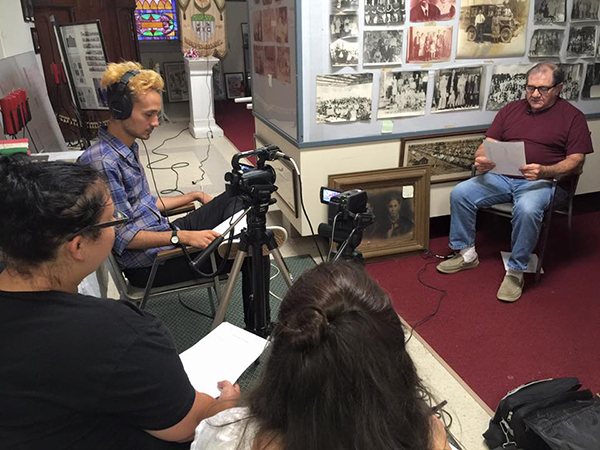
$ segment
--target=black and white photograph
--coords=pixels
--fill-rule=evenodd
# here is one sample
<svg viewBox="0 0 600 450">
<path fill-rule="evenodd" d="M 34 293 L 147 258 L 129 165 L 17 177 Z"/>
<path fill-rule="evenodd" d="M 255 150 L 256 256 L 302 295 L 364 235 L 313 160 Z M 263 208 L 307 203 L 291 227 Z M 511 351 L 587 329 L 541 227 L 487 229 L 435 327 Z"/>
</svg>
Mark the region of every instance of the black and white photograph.
<svg viewBox="0 0 600 450">
<path fill-rule="evenodd" d="M 495 111 L 499 110 L 504 106 L 510 102 L 519 100 L 525 97 L 526 74 L 531 66 L 527 65 L 495 65 L 493 68 L 489 93 L 486 106 L 486 110 Z"/>
<path fill-rule="evenodd" d="M 405 4 L 404 0 L 365 0 L 364 11 L 364 25 L 399 25 L 405 23 Z"/>
<path fill-rule="evenodd" d="M 267 76 L 271 75 L 272 77 L 276 77 L 276 72 L 277 68 L 276 61 L 276 46 L 264 46 L 264 67 L 265 75 Z"/>
<path fill-rule="evenodd" d="M 290 47 L 276 47 L 277 59 L 277 64 L 276 79 L 283 83 L 290 83 L 291 81 L 290 51 Z"/>
<path fill-rule="evenodd" d="M 332 7 L 331 10 L 333 12 L 342 12 L 357 11 L 359 4 L 359 0 L 331 0 Z"/>
<path fill-rule="evenodd" d="M 168 101 L 173 102 L 188 101 L 189 97 L 188 82 L 184 64 L 183 62 L 164 62 L 164 73 L 165 85 Z"/>
<path fill-rule="evenodd" d="M 108 107 L 108 96 L 107 89 L 100 86 L 101 78 L 93 78 L 94 88 L 95 88 L 98 105 L 102 107 Z"/>
<path fill-rule="evenodd" d="M 262 42 L 263 40 L 262 19 L 262 15 L 260 10 L 257 10 L 253 12 L 253 34 L 254 42 Z"/>
<path fill-rule="evenodd" d="M 411 22 L 429 22 L 450 20 L 454 18 L 456 14 L 455 0 L 411 0 L 410 5 L 410 14 L 409 18 Z"/>
<path fill-rule="evenodd" d="M 466 180 L 471 176 L 471 169 L 475 156 L 475 152 L 485 138 L 485 129 L 464 134 L 454 134 L 429 137 L 415 137 L 402 140 L 401 161 L 402 165 L 406 167 L 424 165 L 431 165 L 431 183 Z"/>
<path fill-rule="evenodd" d="M 436 70 L 433 99 L 431 109 L 432 112 L 452 111 L 470 109 L 479 109 L 481 106 L 480 98 L 483 67 L 471 67 Z"/>
<path fill-rule="evenodd" d="M 568 58 L 592 58 L 595 56 L 596 46 L 596 26 L 571 26 L 570 30 L 566 56 Z"/>
<path fill-rule="evenodd" d="M 449 26 L 410 26 L 409 39 L 407 43 L 407 63 L 418 62 L 431 62 L 446 61 L 450 59 L 452 47 L 452 33 L 453 27 Z"/>
<path fill-rule="evenodd" d="M 350 15 L 330 15 L 330 25 L 331 39 L 333 40 L 341 38 L 358 38 L 358 17 L 355 13 Z"/>
<path fill-rule="evenodd" d="M 357 66 L 359 62 L 359 43 L 356 41 L 350 41 L 342 39 L 338 39 L 330 44 L 330 58 L 332 67 Z"/>
<path fill-rule="evenodd" d="M 385 241 L 395 239 L 412 239 L 414 234 L 414 200 L 411 196 L 403 197 L 403 188 L 392 188 L 376 189 L 368 191 L 368 209 L 375 216 L 375 220 L 373 224 L 365 230 L 364 235 L 365 241 L 370 244 L 377 241 Z"/>
<path fill-rule="evenodd" d="M 265 75 L 265 60 L 264 47 L 260 45 L 253 45 L 253 64 L 254 70 L 257 75 Z"/>
<path fill-rule="evenodd" d="M 288 35 L 288 7 L 281 7 L 277 9 L 277 21 L 275 29 L 275 34 L 276 42 L 280 44 L 287 44 L 289 40 Z"/>
<path fill-rule="evenodd" d="M 402 62 L 402 38 L 403 34 L 402 30 L 368 30 L 363 33 L 363 66 L 376 65 L 400 65 Z"/>
<path fill-rule="evenodd" d="M 346 74 L 324 75 L 317 76 L 316 101 L 316 123 L 348 122 L 367 120 L 371 120 L 372 103 L 373 73 L 358 73 L 356 74 Z"/>
<path fill-rule="evenodd" d="M 596 63 L 592 64 L 588 64 L 587 67 L 586 74 L 583 86 L 582 95 L 582 99 L 589 99 L 600 98 L 600 63 Z"/>
<path fill-rule="evenodd" d="M 77 48 L 77 44 L 75 39 L 72 35 L 68 35 L 64 40 L 67 48 Z"/>
<path fill-rule="evenodd" d="M 578 100 L 581 89 L 583 76 L 583 64 L 559 64 L 559 66 L 563 71 L 565 76 L 561 93 L 561 97 L 567 100 Z"/>
<path fill-rule="evenodd" d="M 564 35 L 564 29 L 536 29 L 533 34 L 530 43 L 529 56 L 533 58 L 552 57 L 559 57 Z"/>
<path fill-rule="evenodd" d="M 457 52 L 456 58 L 461 59 L 482 59 L 496 57 L 516 57 L 524 55 L 526 46 L 527 26 L 530 1 L 507 0 L 503 2 L 499 1 L 461 5 L 460 13 Z"/>
<path fill-rule="evenodd" d="M 558 23 L 561 23 L 565 22 L 566 16 L 566 0 L 535 0 L 534 11 L 534 24 L 539 25 Z"/>
<path fill-rule="evenodd" d="M 428 71 L 399 71 L 381 70 L 380 83 L 379 105 L 377 115 L 377 119 L 382 119 L 424 115 L 426 107 L 426 100 L 428 80 Z"/>
<path fill-rule="evenodd" d="M 595 21 L 600 20 L 599 13 L 600 0 L 573 0 L 573 3 L 571 13 L 571 21 Z"/>
</svg>

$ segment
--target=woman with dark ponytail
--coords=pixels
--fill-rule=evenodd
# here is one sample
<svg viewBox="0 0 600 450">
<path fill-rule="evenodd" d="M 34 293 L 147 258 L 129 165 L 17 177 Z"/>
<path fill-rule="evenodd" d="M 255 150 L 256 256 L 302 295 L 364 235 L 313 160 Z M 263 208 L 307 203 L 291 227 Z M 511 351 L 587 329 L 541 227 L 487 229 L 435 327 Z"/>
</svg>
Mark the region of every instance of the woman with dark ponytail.
<svg viewBox="0 0 600 450">
<path fill-rule="evenodd" d="M 130 303 L 79 295 L 78 286 L 84 277 L 96 270 L 110 252 L 114 241 L 114 227 L 126 222 L 127 218 L 115 211 L 108 188 L 94 168 L 63 162 L 32 163 L 26 157 L 0 157 L 0 262 L 5 268 L 0 275 L 0 448 L 151 449 L 189 448 L 196 426 L 201 420 L 236 404 L 240 390 L 225 381 L 221 383 L 222 394 L 219 400 L 195 391 L 185 374 L 170 334 L 158 319 Z"/>
<path fill-rule="evenodd" d="M 387 295 L 362 267 L 353 263 L 337 262 L 319 265 L 301 276 L 290 289 L 282 302 L 277 323 L 273 331 L 269 356 L 258 384 L 242 402 L 246 407 L 232 408 L 202 422 L 198 428 L 192 450 L 436 450 L 449 449 L 444 428 L 431 414 L 431 409 L 426 400 L 428 395 L 406 350 L 402 324 Z"/>
</svg>

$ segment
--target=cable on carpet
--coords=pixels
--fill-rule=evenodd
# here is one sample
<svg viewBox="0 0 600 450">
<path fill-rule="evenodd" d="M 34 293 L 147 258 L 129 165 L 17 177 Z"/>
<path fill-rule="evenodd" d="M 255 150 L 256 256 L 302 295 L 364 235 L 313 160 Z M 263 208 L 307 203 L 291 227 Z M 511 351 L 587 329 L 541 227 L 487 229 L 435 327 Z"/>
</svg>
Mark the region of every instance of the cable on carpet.
<svg viewBox="0 0 600 450">
<path fill-rule="evenodd" d="M 191 312 L 198 314 L 202 316 L 210 319 L 214 319 L 214 316 L 212 316 L 196 309 L 186 304 L 182 299 L 180 294 L 178 294 L 178 298 L 180 305 Z"/>
<path fill-rule="evenodd" d="M 447 291 L 428 284 L 422 280 L 421 276 L 427 269 L 430 265 L 439 263 L 436 261 L 432 261 L 426 263 L 424 267 L 417 272 L 417 278 L 420 283 L 427 288 L 435 291 L 440 293 L 437 304 L 435 310 L 427 315 L 413 326 L 406 341 L 407 344 L 411 339 L 415 330 L 420 326 L 427 322 L 435 316 L 439 312 L 443 298 L 447 295 Z M 432 257 L 441 258 L 445 258 L 435 254 L 429 251 L 420 256 L 424 259 L 427 259 Z"/>
</svg>

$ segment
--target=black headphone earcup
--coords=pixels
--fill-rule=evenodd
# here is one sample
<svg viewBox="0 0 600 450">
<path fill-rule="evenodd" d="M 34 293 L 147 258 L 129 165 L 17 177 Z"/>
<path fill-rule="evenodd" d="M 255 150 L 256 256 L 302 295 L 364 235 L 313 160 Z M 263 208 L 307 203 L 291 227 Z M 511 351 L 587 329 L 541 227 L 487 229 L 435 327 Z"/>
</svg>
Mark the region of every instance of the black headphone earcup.
<svg viewBox="0 0 600 450">
<path fill-rule="evenodd" d="M 132 112 L 133 106 L 130 97 L 127 95 L 123 95 L 118 98 L 112 100 L 109 106 L 110 111 L 113 117 L 118 120 L 124 120 L 130 117 Z"/>
</svg>

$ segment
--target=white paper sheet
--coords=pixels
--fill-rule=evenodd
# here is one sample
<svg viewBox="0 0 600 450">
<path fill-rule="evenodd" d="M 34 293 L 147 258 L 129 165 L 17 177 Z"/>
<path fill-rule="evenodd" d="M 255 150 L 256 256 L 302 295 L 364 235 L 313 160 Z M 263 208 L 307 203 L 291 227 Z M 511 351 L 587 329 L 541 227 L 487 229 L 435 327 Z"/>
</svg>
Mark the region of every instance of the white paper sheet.
<svg viewBox="0 0 600 450">
<path fill-rule="evenodd" d="M 218 381 L 227 380 L 234 383 L 245 370 L 262 354 L 268 343 L 266 339 L 262 338 L 224 321 L 214 330 L 189 349 L 180 354 L 181 361 L 193 387 L 198 391 L 216 397 L 220 395 L 217 385 Z"/>
<path fill-rule="evenodd" d="M 243 214 L 244 210 L 241 210 L 233 215 L 233 217 L 227 219 L 217 226 L 213 230 L 221 234 L 223 234 L 230 226 L 233 223 Z M 247 228 L 247 224 L 246 215 L 235 227 L 234 232 L 234 236 L 239 234 L 243 228 Z"/>
<path fill-rule="evenodd" d="M 524 272 L 527 273 L 535 273 L 538 261 L 538 257 L 536 254 L 532 254 L 530 257 L 527 268 Z M 502 252 L 501 250 L 501 255 L 505 269 L 508 270 L 508 261 L 511 255 L 511 252 Z M 539 273 L 544 274 L 543 267 Z"/>
<path fill-rule="evenodd" d="M 497 165 L 490 171 L 493 173 L 516 176 L 524 176 L 519 170 L 519 167 L 526 164 L 525 151 L 523 142 L 497 142 L 486 140 L 484 140 L 484 147 L 486 158 L 493 162 Z"/>
</svg>

